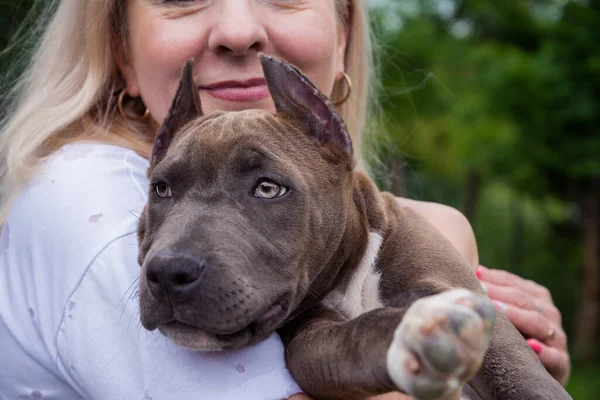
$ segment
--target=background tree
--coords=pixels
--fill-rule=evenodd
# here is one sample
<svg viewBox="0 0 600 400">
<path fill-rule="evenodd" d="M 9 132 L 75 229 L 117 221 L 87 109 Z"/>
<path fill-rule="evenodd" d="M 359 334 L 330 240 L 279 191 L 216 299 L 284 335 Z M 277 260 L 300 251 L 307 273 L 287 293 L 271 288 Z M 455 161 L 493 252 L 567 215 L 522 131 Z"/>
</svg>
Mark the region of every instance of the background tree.
<svg viewBox="0 0 600 400">
<path fill-rule="evenodd" d="M 392 181 L 403 181 L 405 196 L 449 204 L 461 209 L 473 224 L 479 244 L 481 262 L 489 267 L 509 270 L 548 286 L 563 314 L 575 364 L 569 389 L 575 398 L 596 398 L 600 387 L 587 377 L 598 373 L 599 255 L 600 112 L 600 10 L 598 1 L 541 1 L 491 2 L 483 0 L 405 0 L 380 4 L 372 18 L 382 49 L 379 61 L 383 83 L 378 94 L 380 111 L 373 121 L 367 147 L 372 149 L 375 173 L 381 185 L 385 186 L 401 164 L 401 179 L 396 176 Z"/>
</svg>

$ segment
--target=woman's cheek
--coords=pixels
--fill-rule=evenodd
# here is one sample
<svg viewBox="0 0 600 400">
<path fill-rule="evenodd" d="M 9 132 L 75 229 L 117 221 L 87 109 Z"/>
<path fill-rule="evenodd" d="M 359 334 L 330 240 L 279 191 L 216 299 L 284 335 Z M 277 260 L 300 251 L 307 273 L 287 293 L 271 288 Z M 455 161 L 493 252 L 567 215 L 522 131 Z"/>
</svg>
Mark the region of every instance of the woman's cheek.
<svg viewBox="0 0 600 400">
<path fill-rule="evenodd" d="M 181 67 L 189 58 L 196 56 L 200 53 L 205 46 L 205 34 L 198 28 L 197 24 L 192 24 L 191 20 L 187 22 L 174 20 L 161 20 L 150 23 L 147 30 L 140 32 L 138 41 L 140 50 L 136 52 L 139 59 L 149 63 L 155 63 L 151 68 L 152 70 L 164 74 L 172 74 L 176 71 L 175 75 L 179 75 Z"/>
<path fill-rule="evenodd" d="M 172 98 L 175 94 L 180 77 L 182 66 L 188 59 L 194 57 L 198 51 L 198 40 L 193 39 L 193 35 L 173 35 L 173 29 L 168 27 L 159 29 L 160 34 L 153 35 L 151 31 L 137 42 L 139 47 L 137 52 L 134 48 L 135 55 L 135 67 L 137 74 L 140 93 L 156 122 L 161 123 L 168 111 Z M 181 27 L 175 31 L 181 32 Z"/>
<path fill-rule="evenodd" d="M 335 37 L 335 29 L 327 29 L 321 26 L 308 27 L 310 28 L 288 30 L 287 35 L 283 38 L 281 34 L 276 38 L 272 38 L 273 46 L 278 56 L 295 65 L 302 70 L 305 75 L 313 82 L 325 93 L 329 93 L 332 88 L 337 67 L 336 62 L 336 42 L 331 38 Z M 276 42 L 277 39 L 280 43 Z"/>
</svg>

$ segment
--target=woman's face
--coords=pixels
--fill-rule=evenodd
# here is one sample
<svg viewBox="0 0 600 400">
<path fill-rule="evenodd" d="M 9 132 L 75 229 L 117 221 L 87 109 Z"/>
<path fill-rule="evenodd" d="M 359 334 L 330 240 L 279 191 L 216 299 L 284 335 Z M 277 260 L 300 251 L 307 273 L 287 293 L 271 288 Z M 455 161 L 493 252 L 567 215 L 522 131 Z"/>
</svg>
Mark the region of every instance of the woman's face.
<svg viewBox="0 0 600 400">
<path fill-rule="evenodd" d="M 253 108 L 259 108 L 274 111 L 274 106 L 264 82 L 262 70 L 258 58 L 259 51 L 278 57 L 299 67 L 324 93 L 329 94 L 344 68 L 346 37 L 344 28 L 336 13 L 334 0 L 129 0 L 127 12 L 128 30 L 128 44 L 125 57 L 120 53 L 115 56 L 126 81 L 129 95 L 133 97 L 141 96 L 156 122 L 161 123 L 167 114 L 178 85 L 182 67 L 189 58 L 195 59 L 194 75 L 205 113 L 217 110 L 232 111 Z"/>
</svg>

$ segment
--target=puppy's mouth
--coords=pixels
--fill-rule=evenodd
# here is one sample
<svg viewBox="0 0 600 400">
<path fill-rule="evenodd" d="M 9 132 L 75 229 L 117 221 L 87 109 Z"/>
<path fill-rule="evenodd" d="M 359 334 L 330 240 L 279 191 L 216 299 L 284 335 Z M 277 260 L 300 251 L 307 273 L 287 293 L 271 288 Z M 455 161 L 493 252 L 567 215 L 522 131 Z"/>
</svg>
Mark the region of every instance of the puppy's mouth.
<svg viewBox="0 0 600 400">
<path fill-rule="evenodd" d="M 229 334 L 219 334 L 215 335 L 217 339 L 227 343 L 236 343 L 243 337 L 249 336 L 249 340 L 246 344 L 254 343 L 265 339 L 273 333 L 278 328 L 282 325 L 287 315 L 287 302 L 282 298 L 271 305 L 256 319 L 244 328 L 236 332 Z"/>
<path fill-rule="evenodd" d="M 231 333 L 219 333 L 211 332 L 196 325 L 174 319 L 168 322 L 159 325 L 159 331 L 177 344 L 186 347 L 198 350 L 224 350 L 233 349 L 256 343 L 267 338 L 278 328 L 283 325 L 289 313 L 290 296 L 285 294 L 259 312 L 259 317 L 255 319 L 243 328 Z"/>
</svg>

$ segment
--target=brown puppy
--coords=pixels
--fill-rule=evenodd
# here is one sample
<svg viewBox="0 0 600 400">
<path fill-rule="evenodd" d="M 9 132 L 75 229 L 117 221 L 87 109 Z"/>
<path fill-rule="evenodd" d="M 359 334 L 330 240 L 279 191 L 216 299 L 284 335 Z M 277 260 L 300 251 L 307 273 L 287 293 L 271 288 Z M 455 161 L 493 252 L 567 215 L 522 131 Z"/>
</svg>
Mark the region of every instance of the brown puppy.
<svg viewBox="0 0 600 400">
<path fill-rule="evenodd" d="M 467 380 L 483 399 L 569 399 L 563 388 L 546 372 L 520 334 L 501 314 L 494 323 L 494 308 L 483 295 L 477 280 L 465 261 L 443 237 L 415 213 L 399 206 L 392 194 L 380 193 L 365 175 L 354 170 L 353 148 L 344 124 L 330 102 L 294 67 L 264 55 L 260 58 L 277 111 L 276 115 L 260 110 L 203 115 L 197 89 L 192 76 L 193 62 L 187 62 L 173 105 L 158 134 L 148 174 L 151 183 L 148 203 L 139 224 L 140 302 L 141 320 L 146 329 L 158 329 L 177 344 L 201 350 L 218 350 L 239 347 L 262 340 L 278 329 L 286 346 L 286 361 L 295 379 L 313 397 L 325 399 L 351 399 L 400 390 L 420 399 L 432 399 L 453 393 Z"/>
</svg>

